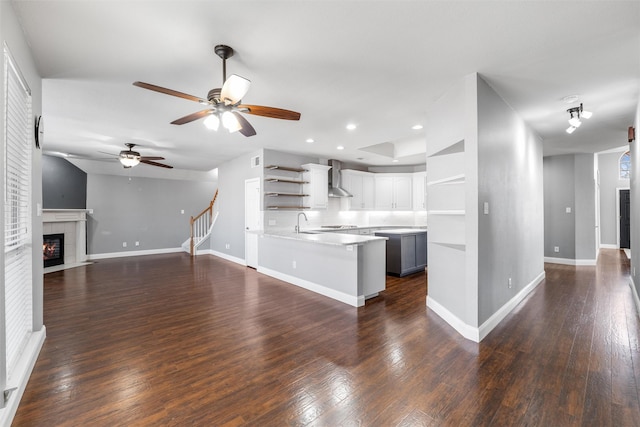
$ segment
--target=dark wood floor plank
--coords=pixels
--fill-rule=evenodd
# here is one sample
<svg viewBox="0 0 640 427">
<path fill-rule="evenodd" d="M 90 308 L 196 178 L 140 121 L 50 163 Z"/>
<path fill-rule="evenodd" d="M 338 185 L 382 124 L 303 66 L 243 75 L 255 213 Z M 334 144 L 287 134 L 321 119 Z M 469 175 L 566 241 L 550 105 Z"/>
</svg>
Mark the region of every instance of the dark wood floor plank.
<svg viewBox="0 0 640 427">
<path fill-rule="evenodd" d="M 90 265 L 45 275 L 44 317 L 48 335 L 14 421 L 15 426 L 211 425 L 222 426 L 396 426 L 489 425 L 550 426 L 594 425 L 607 426 L 640 425 L 640 322 L 628 283 L 629 262 L 619 250 L 603 250 L 595 268 L 545 264 L 546 279 L 479 344 L 465 340 L 425 306 L 427 284 L 424 272 L 402 278 L 388 277 L 387 290 L 358 309 L 309 292 L 216 257 L 173 254 L 104 260 Z"/>
</svg>

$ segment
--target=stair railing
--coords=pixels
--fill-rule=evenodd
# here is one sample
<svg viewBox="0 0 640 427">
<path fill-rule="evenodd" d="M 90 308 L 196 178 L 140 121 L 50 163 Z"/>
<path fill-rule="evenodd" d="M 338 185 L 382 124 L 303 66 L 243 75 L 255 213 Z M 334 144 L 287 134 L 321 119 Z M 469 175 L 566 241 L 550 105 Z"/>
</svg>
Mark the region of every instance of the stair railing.
<svg viewBox="0 0 640 427">
<path fill-rule="evenodd" d="M 214 204 L 218 195 L 218 190 L 216 190 L 215 194 L 208 207 L 206 208 L 196 216 L 191 216 L 190 221 L 190 255 L 195 256 L 195 244 L 207 235 L 211 227 L 213 219 L 213 210 Z"/>
</svg>

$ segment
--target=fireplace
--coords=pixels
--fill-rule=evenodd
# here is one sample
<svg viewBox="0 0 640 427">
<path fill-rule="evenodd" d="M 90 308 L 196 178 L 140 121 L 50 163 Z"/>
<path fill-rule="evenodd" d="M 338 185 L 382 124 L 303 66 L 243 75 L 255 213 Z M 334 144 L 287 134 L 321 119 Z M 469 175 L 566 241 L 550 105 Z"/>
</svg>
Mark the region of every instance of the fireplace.
<svg viewBox="0 0 640 427">
<path fill-rule="evenodd" d="M 58 234 L 49 234 L 43 236 L 43 255 L 44 267 L 49 267 L 64 264 L 64 233 Z"/>
</svg>

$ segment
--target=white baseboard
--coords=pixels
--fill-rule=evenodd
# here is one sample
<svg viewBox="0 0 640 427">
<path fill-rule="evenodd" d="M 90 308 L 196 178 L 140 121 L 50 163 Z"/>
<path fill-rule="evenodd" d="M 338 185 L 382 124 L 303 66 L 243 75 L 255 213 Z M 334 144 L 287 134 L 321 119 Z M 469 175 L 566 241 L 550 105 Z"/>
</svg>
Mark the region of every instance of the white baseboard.
<svg viewBox="0 0 640 427">
<path fill-rule="evenodd" d="M 339 301 L 352 306 L 357 307 L 363 306 L 365 302 L 365 296 L 354 296 L 326 287 L 322 285 L 305 280 L 294 276 L 287 275 L 277 271 L 262 267 L 258 267 L 258 272 L 308 290 Z"/>
<path fill-rule="evenodd" d="M 426 305 L 431 309 L 465 338 L 475 342 L 479 342 L 483 339 L 521 302 L 525 299 L 527 295 L 535 289 L 545 278 L 544 270 L 517 294 L 500 308 L 478 328 L 467 324 L 431 297 L 427 295 Z"/>
<path fill-rule="evenodd" d="M 600 244 L 600 249 L 619 249 L 619 246 L 615 244 Z"/>
<path fill-rule="evenodd" d="M 233 256 L 220 252 L 209 249 L 210 250 L 204 250 L 198 251 L 198 255 L 203 254 L 208 254 L 216 256 L 224 259 L 241 265 L 246 266 L 246 264 L 245 260 L 237 257 Z"/>
<path fill-rule="evenodd" d="M 546 275 L 544 270 L 536 277 L 516 295 L 498 310 L 480 326 L 479 331 L 480 340 L 487 336 L 516 306 L 526 298 L 528 294 L 534 290 L 544 279 Z"/>
<path fill-rule="evenodd" d="M 638 294 L 637 289 L 634 282 L 633 277 L 630 277 L 630 281 L 629 284 L 632 290 L 632 292 L 636 307 L 639 317 L 640 315 L 640 298 Z"/>
<path fill-rule="evenodd" d="M 26 346 L 22 357 L 19 363 L 16 367 L 15 378 L 12 382 L 6 385 L 7 389 L 17 387 L 11 394 L 4 409 L 0 409 L 0 426 L 4 426 L 9 427 L 11 424 L 15 415 L 31 374 L 46 337 L 46 329 L 44 325 L 39 332 L 33 332 Z"/>
<path fill-rule="evenodd" d="M 451 326 L 466 339 L 476 342 L 480 342 L 479 329 L 467 324 L 451 312 L 428 295 L 427 296 L 426 305 L 436 313 L 440 317 Z"/>
<path fill-rule="evenodd" d="M 161 249 L 141 250 L 137 251 L 117 252 L 112 253 L 92 254 L 87 256 L 87 259 L 90 261 L 101 259 L 116 258 L 122 257 L 139 256 L 147 255 L 164 254 L 171 253 L 184 252 L 180 246 L 179 248 L 169 248 Z"/>
<path fill-rule="evenodd" d="M 576 266 L 596 266 L 596 259 L 568 259 L 564 258 L 544 257 L 544 262 L 549 263 Z"/>
</svg>

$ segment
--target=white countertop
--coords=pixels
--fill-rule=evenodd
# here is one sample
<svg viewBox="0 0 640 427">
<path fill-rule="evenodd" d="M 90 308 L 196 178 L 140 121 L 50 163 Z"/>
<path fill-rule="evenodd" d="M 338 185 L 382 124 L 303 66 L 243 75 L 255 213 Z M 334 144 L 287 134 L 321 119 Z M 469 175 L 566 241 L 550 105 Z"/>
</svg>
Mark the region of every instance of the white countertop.
<svg viewBox="0 0 640 427">
<path fill-rule="evenodd" d="M 306 233 L 304 232 L 298 233 L 286 231 L 269 231 L 265 232 L 259 232 L 258 234 L 263 236 L 302 241 L 318 243 L 323 244 L 343 246 L 350 245 L 362 245 L 372 241 L 387 240 L 387 237 L 367 235 L 359 235 L 335 233 L 330 233 L 314 232 Z"/>
<path fill-rule="evenodd" d="M 407 234 L 426 233 L 427 231 L 426 229 L 420 228 L 398 228 L 396 229 L 386 229 L 378 230 L 374 231 L 374 233 L 395 234 Z"/>
</svg>

